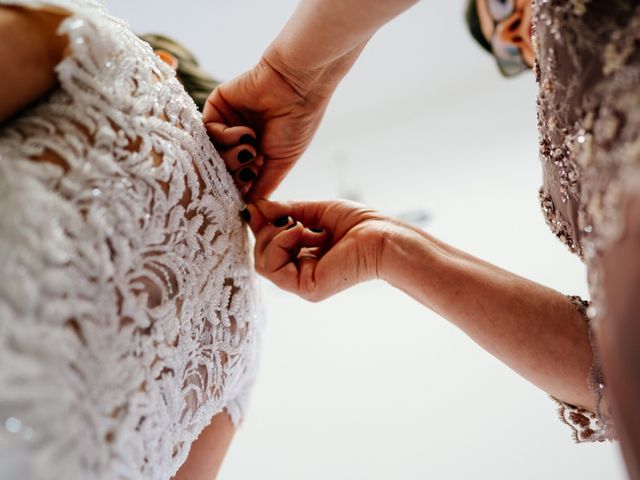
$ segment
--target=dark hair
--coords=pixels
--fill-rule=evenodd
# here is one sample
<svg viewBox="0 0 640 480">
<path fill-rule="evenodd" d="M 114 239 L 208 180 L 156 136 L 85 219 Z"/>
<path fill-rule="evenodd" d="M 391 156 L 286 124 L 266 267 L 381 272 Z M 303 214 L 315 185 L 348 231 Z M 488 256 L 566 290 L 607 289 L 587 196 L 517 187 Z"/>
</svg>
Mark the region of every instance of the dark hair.
<svg viewBox="0 0 640 480">
<path fill-rule="evenodd" d="M 465 18 L 469 31 L 478 44 L 489 53 L 493 53 L 492 46 L 483 34 L 477 9 L 477 0 L 467 0 L 467 4 L 465 12 Z"/>
<path fill-rule="evenodd" d="M 192 98 L 200 110 L 202 111 L 209 95 L 220 82 L 200 68 L 198 61 L 188 49 L 178 42 L 166 36 L 157 34 L 146 34 L 138 36 L 143 40 L 149 43 L 154 50 L 165 50 L 174 56 L 178 61 L 178 65 L 176 71 L 178 78 L 183 85 L 186 91 Z"/>
</svg>

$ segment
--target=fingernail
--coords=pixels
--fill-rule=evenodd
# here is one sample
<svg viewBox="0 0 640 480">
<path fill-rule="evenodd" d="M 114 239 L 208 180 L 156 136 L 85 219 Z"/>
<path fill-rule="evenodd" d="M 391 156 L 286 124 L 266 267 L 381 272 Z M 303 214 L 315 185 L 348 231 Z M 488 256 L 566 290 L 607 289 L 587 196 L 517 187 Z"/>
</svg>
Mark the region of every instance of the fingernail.
<svg viewBox="0 0 640 480">
<path fill-rule="evenodd" d="M 247 144 L 253 146 L 255 146 L 256 140 L 252 135 L 248 134 L 245 134 L 240 137 L 239 142 L 241 144 Z"/>
<path fill-rule="evenodd" d="M 239 179 L 243 182 L 248 182 L 252 180 L 256 177 L 256 174 L 249 168 L 245 168 L 239 172 Z"/>
<path fill-rule="evenodd" d="M 251 215 L 249 210 L 245 207 L 244 209 L 240 211 L 240 215 L 243 220 L 248 223 L 249 223 L 251 219 Z"/>
<path fill-rule="evenodd" d="M 298 222 L 294 222 L 285 229 L 288 230 L 293 228 L 297 226 Z"/>
<path fill-rule="evenodd" d="M 315 233 L 323 233 L 325 230 L 322 228 L 311 228 L 310 230 Z"/>
<path fill-rule="evenodd" d="M 283 216 L 273 221 L 272 223 L 275 227 L 280 228 L 281 228 L 287 225 L 290 221 L 290 217 L 286 216 Z"/>
<path fill-rule="evenodd" d="M 238 161 L 242 164 L 246 163 L 250 161 L 254 158 L 254 155 L 248 150 L 243 150 L 238 153 L 237 157 Z"/>
</svg>

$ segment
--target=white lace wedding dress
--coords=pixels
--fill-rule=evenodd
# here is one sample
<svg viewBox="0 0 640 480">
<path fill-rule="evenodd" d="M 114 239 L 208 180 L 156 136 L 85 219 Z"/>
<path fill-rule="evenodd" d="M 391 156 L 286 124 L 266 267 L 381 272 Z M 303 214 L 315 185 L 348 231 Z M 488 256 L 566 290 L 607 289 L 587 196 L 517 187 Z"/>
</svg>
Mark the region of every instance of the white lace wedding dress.
<svg viewBox="0 0 640 480">
<path fill-rule="evenodd" d="M 254 375 L 261 322 L 245 230 L 238 214 L 242 201 L 204 129 L 199 112 L 170 69 L 123 22 L 112 17 L 94 0 L 0 0 L 0 5 L 61 9 L 70 14 L 60 28 L 69 38 L 69 53 L 56 69 L 60 87 L 40 102 L 0 128 L 0 477 L 4 480 L 169 479 L 185 460 L 191 444 L 214 415 L 226 409 L 236 424 L 241 418 Z"/>
</svg>

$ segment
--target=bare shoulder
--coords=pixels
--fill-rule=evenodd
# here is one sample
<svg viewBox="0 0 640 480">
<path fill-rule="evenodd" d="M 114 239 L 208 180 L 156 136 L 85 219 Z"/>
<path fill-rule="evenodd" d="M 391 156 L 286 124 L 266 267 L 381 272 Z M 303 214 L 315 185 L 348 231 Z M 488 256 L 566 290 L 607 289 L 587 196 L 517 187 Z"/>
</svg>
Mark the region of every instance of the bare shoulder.
<svg viewBox="0 0 640 480">
<path fill-rule="evenodd" d="M 3 81 L 0 93 L 0 122 L 4 121 L 37 99 L 55 85 L 56 80 L 54 68 L 62 60 L 67 44 L 67 39 L 56 32 L 60 24 L 68 14 L 59 9 L 32 9 L 10 6 L 0 6 L 0 77 Z"/>
</svg>

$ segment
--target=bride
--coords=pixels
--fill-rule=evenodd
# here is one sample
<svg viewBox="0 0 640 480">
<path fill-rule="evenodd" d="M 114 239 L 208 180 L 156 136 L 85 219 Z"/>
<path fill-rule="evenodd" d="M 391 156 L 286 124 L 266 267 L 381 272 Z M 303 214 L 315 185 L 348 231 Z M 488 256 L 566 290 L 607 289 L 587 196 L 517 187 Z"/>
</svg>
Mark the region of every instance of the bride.
<svg viewBox="0 0 640 480">
<path fill-rule="evenodd" d="M 206 133 L 198 109 L 183 87 L 197 85 L 195 61 L 179 47 L 177 52 L 155 51 L 94 0 L 0 0 L 0 251 L 0 471 L 10 479 L 154 479 L 214 477 L 234 431 L 243 416 L 256 367 L 261 322 L 245 232 L 240 215 L 242 199 Z M 217 141 L 225 146 L 224 159 L 246 167 L 259 162 L 250 143 L 256 136 L 250 128 L 236 126 L 218 134 Z M 160 37 L 148 37 L 170 49 L 171 42 Z M 252 175 L 243 174 L 248 188 Z"/>
</svg>

